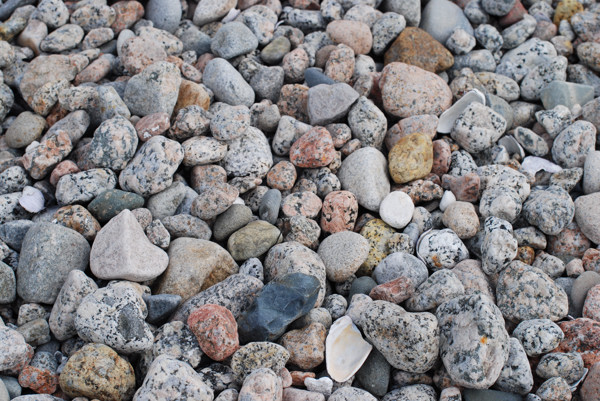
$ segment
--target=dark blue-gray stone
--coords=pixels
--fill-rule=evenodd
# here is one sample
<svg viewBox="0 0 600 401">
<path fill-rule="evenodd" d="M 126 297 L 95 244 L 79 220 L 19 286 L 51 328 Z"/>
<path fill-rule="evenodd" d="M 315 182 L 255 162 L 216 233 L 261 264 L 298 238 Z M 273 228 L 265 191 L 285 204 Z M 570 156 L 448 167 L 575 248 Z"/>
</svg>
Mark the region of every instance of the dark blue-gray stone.
<svg viewBox="0 0 600 401">
<path fill-rule="evenodd" d="M 0 225 L 0 240 L 4 241 L 8 246 L 17 251 L 20 251 L 23 240 L 26 234 L 29 229 L 34 223 L 29 220 L 14 220 Z"/>
<path fill-rule="evenodd" d="M 238 320 L 238 331 L 241 342 L 245 343 L 257 341 L 273 341 L 284 333 L 288 325 L 298 318 L 306 314 L 313 308 L 319 294 L 320 282 L 316 277 L 300 273 L 292 273 L 283 276 L 265 285 L 259 295 L 248 309 Z"/>
<path fill-rule="evenodd" d="M 157 294 L 159 295 L 146 296 L 143 298 L 146 304 L 148 312 L 146 319 L 147 323 L 156 324 L 163 323 L 168 317 L 172 315 L 179 305 L 182 299 L 179 295 L 169 294 Z"/>
<path fill-rule="evenodd" d="M 466 401 L 522 401 L 523 397 L 517 394 L 491 390 L 463 389 L 463 400 Z"/>
<path fill-rule="evenodd" d="M 319 69 L 314 67 L 310 67 L 305 70 L 305 74 L 304 76 L 306 83 L 307 87 L 313 87 L 317 85 L 322 84 L 331 85 L 337 82 L 326 75 Z"/>
<path fill-rule="evenodd" d="M 594 87 L 592 86 L 560 81 L 554 81 L 547 85 L 540 93 L 540 98 L 545 109 L 549 110 L 560 104 L 572 109 L 575 104 L 578 104 L 582 106 L 594 98 Z"/>
<path fill-rule="evenodd" d="M 368 276 L 363 276 L 355 279 L 352 283 L 349 291 L 348 300 L 350 301 L 355 294 L 362 294 L 369 295 L 370 291 L 376 286 L 377 286 L 377 282 Z"/>
<path fill-rule="evenodd" d="M 377 396 L 383 397 L 387 393 L 390 377 L 391 366 L 380 352 L 374 347 L 366 360 L 355 376 L 355 378 L 360 384 L 362 388 Z"/>
</svg>

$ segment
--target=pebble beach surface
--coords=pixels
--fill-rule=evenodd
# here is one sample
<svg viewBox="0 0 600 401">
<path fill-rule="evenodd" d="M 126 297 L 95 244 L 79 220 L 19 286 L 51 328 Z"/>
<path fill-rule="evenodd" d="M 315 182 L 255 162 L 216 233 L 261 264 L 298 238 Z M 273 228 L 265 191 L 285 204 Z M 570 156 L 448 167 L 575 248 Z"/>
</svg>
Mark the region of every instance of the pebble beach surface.
<svg viewBox="0 0 600 401">
<path fill-rule="evenodd" d="M 600 4 L 593 0 L 143 0 L 4 0 L 0 2 L 0 401 L 600 401 L 600 77 Z"/>
</svg>

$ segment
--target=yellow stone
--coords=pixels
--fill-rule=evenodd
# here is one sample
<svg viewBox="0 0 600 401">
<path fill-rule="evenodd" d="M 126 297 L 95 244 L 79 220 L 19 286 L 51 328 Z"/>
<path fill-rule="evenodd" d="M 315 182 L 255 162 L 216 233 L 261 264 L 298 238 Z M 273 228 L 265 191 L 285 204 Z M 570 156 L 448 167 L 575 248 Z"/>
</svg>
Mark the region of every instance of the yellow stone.
<svg viewBox="0 0 600 401">
<path fill-rule="evenodd" d="M 390 252 L 389 243 L 396 231 L 390 226 L 380 219 L 372 219 L 365 224 L 359 233 L 368 240 L 370 249 L 367 258 L 357 272 L 357 275 L 370 275 L 374 269 Z"/>
<path fill-rule="evenodd" d="M 391 176 L 395 183 L 402 184 L 418 179 L 426 177 L 431 171 L 433 164 L 433 146 L 430 136 L 422 133 L 414 133 L 401 138 L 392 149 L 389 154 L 389 171 Z"/>
<path fill-rule="evenodd" d="M 584 11 L 583 5 L 576 0 L 564 0 L 559 2 L 555 10 L 554 18 L 553 20 L 554 24 L 559 25 L 562 20 L 566 20 L 570 21 L 570 18 L 575 14 Z"/>
</svg>

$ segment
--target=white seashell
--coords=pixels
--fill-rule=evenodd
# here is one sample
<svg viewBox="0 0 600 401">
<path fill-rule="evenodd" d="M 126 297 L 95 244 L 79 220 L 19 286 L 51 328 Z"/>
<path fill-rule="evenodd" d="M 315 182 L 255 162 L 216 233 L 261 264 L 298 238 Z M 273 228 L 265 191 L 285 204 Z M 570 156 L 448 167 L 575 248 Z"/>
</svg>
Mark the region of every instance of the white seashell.
<svg viewBox="0 0 600 401">
<path fill-rule="evenodd" d="M 415 251 L 416 255 L 421 261 L 427 265 L 427 260 L 423 257 L 422 256 L 419 251 L 420 245 L 423 239 L 428 236 L 428 234 L 434 229 L 429 229 L 421 234 L 419 238 L 415 247 Z"/>
<path fill-rule="evenodd" d="M 556 173 L 561 171 L 562 169 L 561 167 L 547 160 L 540 157 L 532 156 L 527 156 L 523 161 L 521 165 L 521 169 L 530 173 L 535 176 L 538 171 L 543 170 L 550 173 Z"/>
<path fill-rule="evenodd" d="M 484 105 L 486 104 L 484 94 L 477 89 L 473 89 L 465 94 L 465 95 L 452 106 L 440 115 L 438 123 L 437 132 L 442 133 L 450 133 L 456 120 L 472 102 L 478 102 Z"/>
<path fill-rule="evenodd" d="M 223 23 L 225 23 L 233 21 L 241 12 L 241 10 L 233 8 L 229 12 L 222 20 Z"/>
<path fill-rule="evenodd" d="M 443 213 L 449 205 L 455 202 L 456 202 L 456 198 L 452 191 L 448 190 L 446 190 L 443 195 L 439 205 L 440 209 Z"/>
<path fill-rule="evenodd" d="M 20 198 L 19 203 L 23 208 L 29 212 L 33 213 L 37 213 L 44 209 L 44 197 L 41 191 L 31 186 L 26 186 L 23 190 Z"/>
<path fill-rule="evenodd" d="M 361 334 L 357 327 L 353 324 L 352 319 L 348 316 L 343 316 L 334 322 L 329 331 L 326 341 L 326 365 L 327 371 L 332 379 L 338 382 L 343 382 L 349 379 L 358 371 L 365 361 L 372 349 L 372 345 L 363 339 Z"/>
<path fill-rule="evenodd" d="M 515 154 L 519 155 L 522 160 L 525 156 L 525 153 L 522 147 L 514 137 L 510 135 L 504 135 L 498 142 L 498 144 L 503 146 L 508 151 L 509 155 L 515 155 Z"/>
</svg>

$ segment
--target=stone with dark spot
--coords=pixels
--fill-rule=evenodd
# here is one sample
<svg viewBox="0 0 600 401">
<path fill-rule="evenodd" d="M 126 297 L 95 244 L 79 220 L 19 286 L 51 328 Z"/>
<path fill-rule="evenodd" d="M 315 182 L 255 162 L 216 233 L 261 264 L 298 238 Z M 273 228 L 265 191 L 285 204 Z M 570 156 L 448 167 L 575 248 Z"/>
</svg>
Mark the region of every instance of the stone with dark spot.
<svg viewBox="0 0 600 401">
<path fill-rule="evenodd" d="M 118 351 L 125 353 L 130 353 L 144 351 L 151 348 L 154 338 L 149 326 L 144 320 L 147 314 L 146 306 L 141 296 L 134 288 L 134 284 L 124 281 L 122 282 L 114 282 L 108 286 L 97 290 L 84 298 L 78 308 L 75 323 L 78 335 L 86 341 L 105 344 Z"/>
</svg>

